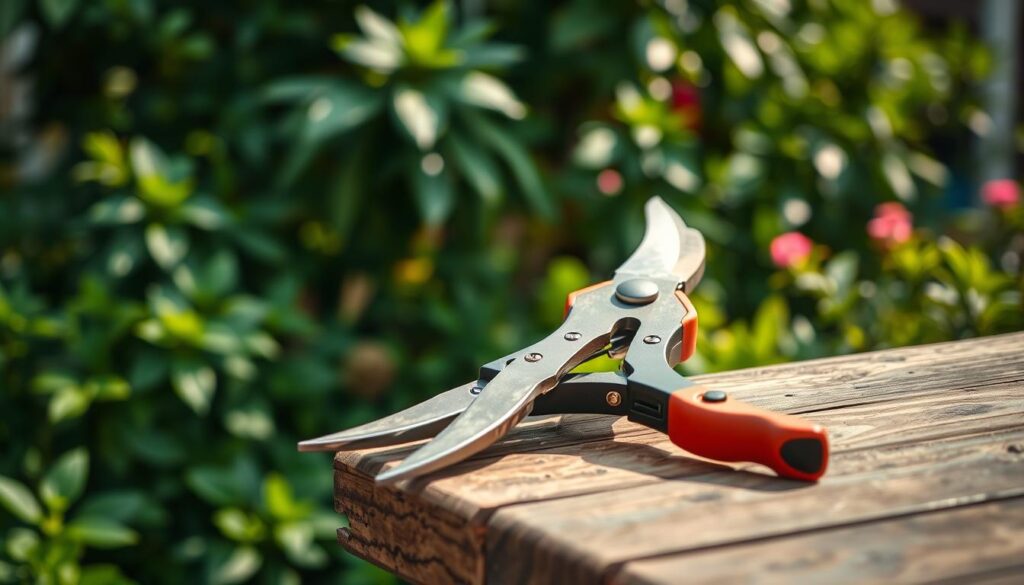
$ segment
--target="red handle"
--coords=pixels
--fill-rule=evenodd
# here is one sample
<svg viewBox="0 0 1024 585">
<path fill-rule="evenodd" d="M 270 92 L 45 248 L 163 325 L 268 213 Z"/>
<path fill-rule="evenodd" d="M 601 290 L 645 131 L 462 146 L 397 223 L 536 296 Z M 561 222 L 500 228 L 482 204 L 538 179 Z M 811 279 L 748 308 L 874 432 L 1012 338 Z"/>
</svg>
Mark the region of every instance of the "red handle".
<svg viewBox="0 0 1024 585">
<path fill-rule="evenodd" d="M 721 461 L 747 461 L 763 464 L 774 470 L 779 476 L 810 481 L 815 481 L 823 475 L 828 464 L 829 446 L 826 430 L 821 426 L 793 416 L 762 410 L 736 400 L 720 391 L 710 390 L 702 386 L 693 386 L 675 391 L 669 399 L 668 414 L 668 434 L 674 444 L 694 454 Z"/>
</svg>

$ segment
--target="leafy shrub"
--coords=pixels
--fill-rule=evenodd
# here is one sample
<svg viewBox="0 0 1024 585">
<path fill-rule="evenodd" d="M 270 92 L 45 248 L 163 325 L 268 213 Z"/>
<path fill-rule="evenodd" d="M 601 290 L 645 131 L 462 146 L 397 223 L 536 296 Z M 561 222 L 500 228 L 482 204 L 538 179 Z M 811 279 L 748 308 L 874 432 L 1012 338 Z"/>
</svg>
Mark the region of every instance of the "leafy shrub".
<svg viewBox="0 0 1024 585">
<path fill-rule="evenodd" d="M 350 8 L 338 3 L 85 2 L 8 0 L 0 6 L 0 85 L 14 106 L 0 111 L 0 505 L 0 580 L 59 583 L 300 581 L 389 582 L 391 577 L 341 552 L 335 542 L 328 457 L 295 453 L 296 440 L 367 420 L 464 381 L 478 364 L 523 346 L 559 322 L 564 294 L 611 272 L 640 238 L 642 204 L 652 193 L 663 196 L 709 239 L 708 273 L 695 298 L 703 325 L 698 354 L 684 370 L 709 371 L 1011 330 L 1022 327 L 1020 263 L 1024 214 L 1013 180 L 987 185 L 984 208 L 956 209 L 949 202 L 971 178 L 955 148 L 984 115 L 973 103 L 971 90 L 987 69 L 988 55 L 959 27 L 934 35 L 888 2 L 739 0 L 495 5 L 490 14 L 500 26 L 449 6 Z"/>
</svg>

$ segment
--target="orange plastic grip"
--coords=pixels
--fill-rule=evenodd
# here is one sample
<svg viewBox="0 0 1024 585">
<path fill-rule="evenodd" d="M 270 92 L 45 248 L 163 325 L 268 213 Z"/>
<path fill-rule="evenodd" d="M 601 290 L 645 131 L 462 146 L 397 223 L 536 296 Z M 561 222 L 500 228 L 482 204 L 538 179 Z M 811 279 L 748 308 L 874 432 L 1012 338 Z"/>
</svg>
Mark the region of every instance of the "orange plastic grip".
<svg viewBox="0 0 1024 585">
<path fill-rule="evenodd" d="M 793 416 L 762 410 L 736 400 L 720 391 L 713 391 L 701 386 L 691 386 L 674 392 L 669 399 L 668 414 L 668 434 L 674 444 L 696 455 L 722 461 L 746 461 L 765 464 L 780 476 L 814 482 L 823 475 L 828 465 L 829 445 L 826 430 L 821 426 Z"/>
<path fill-rule="evenodd" d="M 696 343 L 698 327 L 698 315 L 689 298 L 681 291 L 676 291 L 675 295 L 684 308 L 684 313 L 682 319 L 682 336 L 680 362 L 685 362 L 692 356 L 696 348 Z"/>
</svg>

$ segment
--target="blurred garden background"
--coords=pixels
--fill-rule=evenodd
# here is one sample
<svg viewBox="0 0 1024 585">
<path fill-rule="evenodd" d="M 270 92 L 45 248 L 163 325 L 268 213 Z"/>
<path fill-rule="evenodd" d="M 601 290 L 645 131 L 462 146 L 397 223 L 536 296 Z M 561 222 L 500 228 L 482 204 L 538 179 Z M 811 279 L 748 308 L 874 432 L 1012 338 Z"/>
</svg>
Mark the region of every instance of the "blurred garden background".
<svg viewBox="0 0 1024 585">
<path fill-rule="evenodd" d="M 606 278 L 640 240 L 644 200 L 658 193 L 708 239 L 708 271 L 695 296 L 701 324 L 697 355 L 680 370 L 700 373 L 1022 329 L 1024 218 L 1014 167 L 1024 143 L 1018 123 L 1015 1 L 900 4 L 892 0 L 734 0 L 374 2 L 369 8 L 339 1 L 2 0 L 0 21 L 0 582 L 77 583 L 389 583 L 392 577 L 342 552 L 334 540 L 343 519 L 332 511 L 330 455 L 296 453 L 296 441 L 366 421 L 472 379 L 478 365 L 534 341 L 560 322 L 565 293 Z"/>
</svg>

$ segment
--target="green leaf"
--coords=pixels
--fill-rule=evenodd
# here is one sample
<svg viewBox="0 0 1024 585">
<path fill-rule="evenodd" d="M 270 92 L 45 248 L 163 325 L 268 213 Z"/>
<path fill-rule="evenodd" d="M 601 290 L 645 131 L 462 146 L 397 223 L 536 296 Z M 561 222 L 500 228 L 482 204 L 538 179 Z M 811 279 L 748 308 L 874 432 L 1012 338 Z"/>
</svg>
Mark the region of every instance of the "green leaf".
<svg viewBox="0 0 1024 585">
<path fill-rule="evenodd" d="M 237 283 L 238 271 L 238 264 L 236 255 L 228 248 L 222 248 L 215 253 L 206 264 L 202 274 L 202 278 L 199 284 L 201 289 L 214 297 L 221 297 L 234 289 Z"/>
<path fill-rule="evenodd" d="M 210 576 L 211 583 L 218 585 L 229 585 L 246 581 L 256 573 L 262 564 L 262 555 L 255 549 L 248 546 L 236 547 L 229 556 L 213 570 Z"/>
<path fill-rule="evenodd" d="M 379 113 L 384 105 L 382 93 L 357 85 L 335 81 L 330 87 L 313 96 L 306 112 L 306 123 L 303 133 L 304 140 L 311 143 L 320 143 L 358 127 Z"/>
<path fill-rule="evenodd" d="M 392 73 L 404 64 L 405 60 L 401 48 L 390 44 L 355 38 L 350 35 L 335 35 L 331 40 L 331 47 L 343 58 L 357 65 L 370 69 L 379 74 L 388 75 Z"/>
<path fill-rule="evenodd" d="M 604 38 L 621 26 L 613 10 L 594 10 L 591 2 L 568 2 L 552 20 L 549 35 L 549 42 L 552 49 L 558 53 L 587 51 L 586 45 L 598 39 Z"/>
<path fill-rule="evenodd" d="M 225 226 L 231 222 L 231 216 L 228 210 L 217 200 L 203 196 L 196 196 L 183 203 L 178 212 L 180 216 L 185 222 L 201 229 L 210 230 L 216 230 Z"/>
<path fill-rule="evenodd" d="M 66 531 L 69 537 L 90 547 L 107 549 L 124 547 L 135 544 L 138 540 L 138 533 L 116 521 L 105 518 L 93 517 L 79 517 L 68 525 Z"/>
<path fill-rule="evenodd" d="M 78 0 L 40 0 L 42 11 L 46 19 L 53 28 L 58 29 L 63 26 L 74 12 L 78 4 Z"/>
<path fill-rule="evenodd" d="M 230 466 L 198 466 L 190 469 L 186 475 L 186 483 L 201 498 L 211 504 L 218 506 L 240 506 L 248 504 L 250 496 L 259 483 L 259 474 L 251 460 L 243 457 L 234 459 Z"/>
<path fill-rule="evenodd" d="M 451 35 L 448 41 L 448 45 L 454 48 L 468 49 L 470 48 L 477 49 L 479 45 L 496 32 L 498 27 L 493 21 L 476 18 L 476 19 L 464 21 L 461 27 Z"/>
<path fill-rule="evenodd" d="M 81 579 L 79 585 L 135 585 L 135 582 L 124 576 L 118 567 L 114 565 L 102 564 L 92 565 L 82 568 Z"/>
<path fill-rule="evenodd" d="M 605 168 L 611 163 L 619 142 L 618 137 L 614 130 L 603 124 L 601 125 L 589 125 L 581 130 L 581 137 L 573 153 L 573 159 L 576 164 L 585 168 L 597 170 Z"/>
<path fill-rule="evenodd" d="M 422 152 L 432 149 L 437 140 L 441 130 L 443 113 L 441 104 L 436 100 L 430 99 L 422 92 L 407 86 L 401 86 L 394 92 L 392 104 L 395 113 L 403 129 Z"/>
<path fill-rule="evenodd" d="M 122 523 L 131 521 L 137 518 L 146 508 L 154 505 L 143 493 L 136 491 L 110 491 L 95 495 L 89 495 L 76 509 L 78 517 L 90 517 L 105 518 Z"/>
<path fill-rule="evenodd" d="M 835 289 L 838 296 L 845 296 L 851 289 L 856 279 L 859 260 L 856 252 L 852 251 L 847 251 L 838 254 L 829 261 L 825 269 L 826 276 L 835 284 Z"/>
<path fill-rule="evenodd" d="M 84 151 L 95 161 L 117 166 L 121 166 L 126 164 L 126 162 L 124 150 L 120 142 L 114 134 L 110 132 L 93 132 L 86 135 L 83 139 L 82 146 Z"/>
<path fill-rule="evenodd" d="M 292 562 L 301 567 L 308 568 L 318 568 L 326 564 L 327 558 L 323 550 L 314 543 L 314 534 L 313 525 L 308 522 L 286 522 L 275 527 L 274 533 L 275 539 Z"/>
<path fill-rule="evenodd" d="M 137 223 L 145 217 L 145 206 L 135 197 L 117 196 L 99 201 L 89 209 L 88 215 L 91 222 L 98 225 L 123 225 Z"/>
<path fill-rule="evenodd" d="M 366 6 L 357 6 L 354 11 L 354 16 L 359 27 L 372 41 L 382 44 L 389 44 L 396 47 L 400 46 L 402 39 L 401 34 L 396 25 L 391 21 Z"/>
<path fill-rule="evenodd" d="M 40 494 L 44 502 L 52 509 L 60 511 L 66 510 L 82 493 L 88 475 L 89 461 L 89 456 L 85 448 L 77 448 L 62 455 L 54 464 L 43 479 L 40 485 Z"/>
<path fill-rule="evenodd" d="M 212 504 L 229 504 L 239 502 L 241 498 L 238 487 L 230 475 L 217 468 L 202 467 L 190 470 L 186 477 L 186 482 L 192 490 L 198 494 L 201 498 Z"/>
<path fill-rule="evenodd" d="M 347 241 L 351 233 L 365 189 L 366 170 L 364 166 L 366 148 L 354 150 L 352 154 L 348 155 L 340 167 L 332 182 L 329 203 L 331 225 L 341 236 L 343 244 Z"/>
<path fill-rule="evenodd" d="M 752 344 L 750 348 L 758 363 L 770 363 L 776 360 L 776 350 L 780 336 L 788 329 L 788 307 L 783 299 L 778 296 L 772 296 L 762 302 L 754 318 L 751 334 L 752 338 Z"/>
<path fill-rule="evenodd" d="M 160 310 L 156 329 L 148 321 L 144 322 L 147 328 L 154 328 L 153 332 L 158 339 L 163 335 L 169 335 L 172 339 L 184 342 L 196 346 L 202 342 L 205 325 L 200 315 L 194 311 L 189 309 L 180 310 Z M 145 335 L 140 335 L 145 339 L 150 339 Z M 144 330 L 139 333 L 152 333 Z"/>
<path fill-rule="evenodd" d="M 266 408 L 252 406 L 235 408 L 228 411 L 224 418 L 224 424 L 230 433 L 238 437 L 255 440 L 268 440 L 274 435 L 275 429 L 274 420 Z"/>
<path fill-rule="evenodd" d="M 727 193 L 741 197 L 747 196 L 756 190 L 764 180 L 767 169 L 762 158 L 743 152 L 734 152 L 728 159 L 727 174 L 725 180 Z"/>
<path fill-rule="evenodd" d="M 258 260 L 272 264 L 282 263 L 290 252 L 276 239 L 255 228 L 243 228 L 232 231 L 231 234 L 240 248 Z"/>
<path fill-rule="evenodd" d="M 253 514 L 249 514 L 238 508 L 224 508 L 217 511 L 214 515 L 213 522 L 225 536 L 233 540 L 244 543 L 254 543 L 262 540 L 266 532 L 266 527 L 259 517 Z"/>
<path fill-rule="evenodd" d="M 177 394 L 193 411 L 200 415 L 205 415 L 209 410 L 216 386 L 216 374 L 212 368 L 196 360 L 182 359 L 174 362 L 172 366 L 172 383 Z"/>
<path fill-rule="evenodd" d="M 77 380 L 70 375 L 62 372 L 54 371 L 41 373 L 35 376 L 32 380 L 32 386 L 33 392 L 40 394 L 52 394 L 65 389 L 77 387 Z"/>
<path fill-rule="evenodd" d="M 168 374 L 168 365 L 162 353 L 150 350 L 142 350 L 136 354 L 135 359 L 131 362 L 128 375 L 130 386 L 140 393 L 150 390 L 157 384 L 165 381 Z"/>
<path fill-rule="evenodd" d="M 463 175 L 485 203 L 490 204 L 495 204 L 499 202 L 503 194 L 500 171 L 492 158 L 482 149 L 472 147 L 464 141 L 458 133 L 453 132 L 448 135 L 447 142 L 449 146 L 450 158 L 457 166 Z"/>
<path fill-rule="evenodd" d="M 454 66 L 459 60 L 460 54 L 443 48 L 448 31 L 450 7 L 446 0 L 435 0 L 420 16 L 416 23 L 402 22 L 399 26 L 404 42 L 404 48 L 412 61 L 426 67 L 440 68 Z"/>
<path fill-rule="evenodd" d="M 127 399 L 131 394 L 131 387 L 126 380 L 118 376 L 110 375 L 100 376 L 89 379 L 84 386 L 84 390 L 96 400 L 101 401 L 114 401 Z"/>
<path fill-rule="evenodd" d="M 152 465 L 159 467 L 172 467 L 180 464 L 187 459 L 188 453 L 182 443 L 182 439 L 171 433 L 149 428 L 143 429 L 133 429 L 131 450 L 143 460 Z"/>
<path fill-rule="evenodd" d="M 6 535 L 6 544 L 5 549 L 12 559 L 24 562 L 28 561 L 39 548 L 40 540 L 39 536 L 35 531 L 25 528 L 17 527 L 10 530 Z"/>
<path fill-rule="evenodd" d="M 516 64 L 524 60 L 526 53 L 522 47 L 518 46 L 500 43 L 489 43 L 484 45 L 475 46 L 465 51 L 462 63 L 465 68 L 482 69 L 497 69 Z"/>
<path fill-rule="evenodd" d="M 325 76 L 301 76 L 282 79 L 267 84 L 260 92 L 260 98 L 264 103 L 271 104 L 286 103 L 307 100 L 325 91 L 338 81 L 334 78 Z"/>
<path fill-rule="evenodd" d="M 271 516 L 278 520 L 297 520 L 307 518 L 312 510 L 311 506 L 307 503 L 295 501 L 291 486 L 283 475 L 276 473 L 270 473 L 264 481 L 263 488 L 264 503 Z"/>
<path fill-rule="evenodd" d="M 307 84 L 305 90 L 303 79 L 282 81 L 275 94 L 298 94 L 305 91 L 305 110 L 301 115 L 301 128 L 298 141 L 292 148 L 288 157 L 277 174 L 276 182 L 282 188 L 291 185 L 315 158 L 321 144 L 359 127 L 380 113 L 384 107 L 386 92 L 346 82 L 331 80 L 315 86 Z"/>
<path fill-rule="evenodd" d="M 146 227 L 145 238 L 147 247 L 152 257 L 160 267 L 166 270 L 172 270 L 184 257 L 188 251 L 189 247 L 188 237 L 184 230 L 175 226 L 166 227 L 161 224 L 154 223 Z"/>
<path fill-rule="evenodd" d="M 535 211 L 546 221 L 555 218 L 556 211 L 539 173 L 525 148 L 507 133 L 493 124 L 485 116 L 465 111 L 463 113 L 469 125 L 474 131 L 481 142 L 488 144 L 504 159 L 511 169 L 523 193 Z"/>
<path fill-rule="evenodd" d="M 67 387 L 57 392 L 50 401 L 48 407 L 48 418 L 51 423 L 57 423 L 65 420 L 79 417 L 87 411 L 91 402 L 91 395 L 83 389 L 76 386 Z"/>
<path fill-rule="evenodd" d="M 42 509 L 28 488 L 19 482 L 4 476 L 0 476 L 0 504 L 16 517 L 26 522 L 37 523 L 42 519 Z"/>
<path fill-rule="evenodd" d="M 458 97 L 466 103 L 500 112 L 513 119 L 522 119 L 526 114 L 526 107 L 514 94 L 510 88 L 498 78 L 478 71 L 467 73 L 459 87 Z"/>
<path fill-rule="evenodd" d="M 149 203 L 160 207 L 169 208 L 176 208 L 191 195 L 193 187 L 191 179 L 187 176 L 172 178 L 173 168 L 162 151 L 152 143 L 142 137 L 131 140 L 129 151 L 131 163 L 138 185 L 140 198 Z"/>
<path fill-rule="evenodd" d="M 420 213 L 421 218 L 428 225 L 434 226 L 442 224 L 448 217 L 454 208 L 454 191 L 450 175 L 443 168 L 443 159 L 437 153 L 432 153 L 425 156 L 424 161 L 432 157 L 440 162 L 441 169 L 434 174 L 427 173 L 422 167 L 429 165 L 426 161 L 413 171 L 413 190 Z"/>
</svg>

